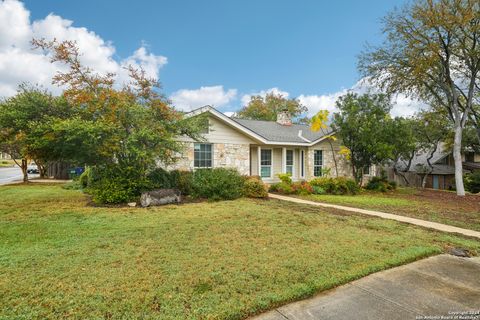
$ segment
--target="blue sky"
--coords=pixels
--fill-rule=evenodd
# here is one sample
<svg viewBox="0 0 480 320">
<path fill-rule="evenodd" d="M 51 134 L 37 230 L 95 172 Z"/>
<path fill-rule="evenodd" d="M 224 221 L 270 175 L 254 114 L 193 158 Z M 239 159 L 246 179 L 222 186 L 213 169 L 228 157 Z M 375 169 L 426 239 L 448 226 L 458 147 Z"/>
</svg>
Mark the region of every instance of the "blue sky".
<svg viewBox="0 0 480 320">
<path fill-rule="evenodd" d="M 226 99 L 215 100 L 222 111 L 236 110 L 245 100 L 244 96 L 273 88 L 292 97 L 315 97 L 330 96 L 352 87 L 360 78 L 356 68 L 356 58 L 366 43 L 377 43 L 382 40 L 380 19 L 389 11 L 405 2 L 400 0 L 338 1 L 207 1 L 87 1 L 29 0 L 24 2 L 24 10 L 29 11 L 30 23 L 44 19 L 50 14 L 72 21 L 70 28 L 85 28 L 115 48 L 113 59 L 120 61 L 127 59 L 140 47 L 145 48 L 148 53 L 166 58 L 167 63 L 160 63 L 158 75 L 167 95 L 174 97 L 181 95 L 185 104 L 192 95 L 194 100 L 207 91 L 211 94 L 219 93 L 219 85 Z M 217 87 L 217 89 L 198 91 L 202 88 Z"/>
</svg>

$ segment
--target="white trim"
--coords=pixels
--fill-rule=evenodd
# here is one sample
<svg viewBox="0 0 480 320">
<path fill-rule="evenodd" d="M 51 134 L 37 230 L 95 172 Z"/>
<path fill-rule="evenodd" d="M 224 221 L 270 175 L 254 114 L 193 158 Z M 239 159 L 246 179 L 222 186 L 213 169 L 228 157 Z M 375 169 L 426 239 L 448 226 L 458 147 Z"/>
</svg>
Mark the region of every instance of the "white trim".
<svg viewBox="0 0 480 320">
<path fill-rule="evenodd" d="M 300 156 L 299 154 L 300 160 L 299 158 L 300 164 L 300 178 L 303 179 L 305 178 L 305 151 L 304 149 L 300 149 Z"/>
<path fill-rule="evenodd" d="M 309 140 L 302 136 L 304 135 L 302 135 L 303 131 L 301 130 L 299 130 L 298 135 L 298 137 L 307 142 L 310 143 L 311 141 Z"/>
<path fill-rule="evenodd" d="M 194 156 L 193 159 L 193 169 L 210 169 L 215 167 L 214 165 L 215 149 L 214 144 L 209 142 L 194 142 L 193 145 Z M 196 144 L 201 145 L 210 145 L 211 149 L 210 151 L 211 161 L 211 166 L 207 167 L 195 167 L 195 146 Z"/>
<path fill-rule="evenodd" d="M 329 136 L 323 136 L 316 140 L 309 142 L 304 143 L 296 142 L 284 142 L 270 141 L 259 135 L 253 131 L 233 120 L 217 110 L 210 106 L 205 106 L 194 110 L 186 114 L 187 117 L 195 116 L 201 114 L 205 112 L 209 112 L 218 119 L 222 120 L 231 126 L 242 132 L 248 136 L 266 145 L 278 145 L 301 146 L 312 146 L 320 142 Z M 303 140 L 308 141 L 307 139 L 303 138 Z"/>
<path fill-rule="evenodd" d="M 274 163 L 273 161 L 274 157 L 273 150 L 272 148 L 264 148 L 258 147 L 260 148 L 260 152 L 259 156 L 260 160 L 259 175 L 261 179 L 273 179 L 274 175 L 273 174 Z M 269 150 L 270 152 L 271 157 L 270 172 L 270 176 L 266 177 L 262 177 L 261 174 L 261 166 L 262 168 L 261 161 L 261 151 L 264 150 Z"/>
<path fill-rule="evenodd" d="M 313 158 L 312 169 L 312 173 L 313 177 L 321 177 L 322 175 L 322 171 L 324 167 L 324 154 L 323 149 L 313 149 Z M 322 164 L 320 166 L 316 166 L 321 168 L 321 172 L 320 170 L 321 175 L 319 176 L 315 176 L 315 166 L 316 168 L 315 161 L 315 155 L 316 151 L 321 151 L 322 157 Z"/>
<path fill-rule="evenodd" d="M 286 173 L 286 147 L 282 147 L 282 173 Z"/>
<path fill-rule="evenodd" d="M 257 158 L 258 172 L 258 176 L 261 177 L 261 148 L 259 145 L 257 148 Z"/>
<path fill-rule="evenodd" d="M 286 149 L 285 158 L 285 173 L 287 173 L 287 155 L 288 151 L 291 151 L 292 153 L 292 176 L 291 174 L 292 179 L 295 178 L 295 149 Z"/>
</svg>

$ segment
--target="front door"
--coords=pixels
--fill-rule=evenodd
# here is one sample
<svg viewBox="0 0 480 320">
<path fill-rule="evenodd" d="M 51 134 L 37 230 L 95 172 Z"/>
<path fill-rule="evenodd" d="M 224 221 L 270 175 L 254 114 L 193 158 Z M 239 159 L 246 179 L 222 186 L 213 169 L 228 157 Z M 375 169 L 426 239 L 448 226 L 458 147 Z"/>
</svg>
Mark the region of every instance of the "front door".
<svg viewBox="0 0 480 320">
<path fill-rule="evenodd" d="M 433 175 L 433 189 L 439 189 L 439 176 L 437 175 Z"/>
</svg>

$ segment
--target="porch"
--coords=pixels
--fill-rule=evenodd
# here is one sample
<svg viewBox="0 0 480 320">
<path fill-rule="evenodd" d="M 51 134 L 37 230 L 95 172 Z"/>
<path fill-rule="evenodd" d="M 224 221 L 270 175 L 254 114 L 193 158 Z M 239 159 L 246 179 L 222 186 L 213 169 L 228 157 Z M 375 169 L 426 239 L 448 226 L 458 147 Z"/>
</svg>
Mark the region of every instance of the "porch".
<svg viewBox="0 0 480 320">
<path fill-rule="evenodd" d="M 250 145 L 250 175 L 255 176 L 260 176 L 265 183 L 272 183 L 280 181 L 277 175 L 281 173 L 291 173 L 292 180 L 296 181 L 308 179 L 313 175 L 313 171 L 318 171 L 316 175 L 320 175 L 323 159 L 321 150 L 316 151 L 311 165 L 309 167 L 308 147 L 302 147 L 292 146 Z"/>
</svg>

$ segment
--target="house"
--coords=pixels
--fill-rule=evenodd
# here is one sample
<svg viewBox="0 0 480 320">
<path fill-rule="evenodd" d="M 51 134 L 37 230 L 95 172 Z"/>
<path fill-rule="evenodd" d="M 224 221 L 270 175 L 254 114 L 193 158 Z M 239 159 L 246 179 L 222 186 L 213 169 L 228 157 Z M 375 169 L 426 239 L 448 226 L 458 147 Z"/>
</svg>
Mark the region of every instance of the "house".
<svg viewBox="0 0 480 320">
<path fill-rule="evenodd" d="M 6 153 L 0 152 L 0 160 L 9 160 L 11 159 L 10 155 L 9 155 Z"/>
<path fill-rule="evenodd" d="M 422 187 L 422 180 L 427 172 L 425 187 L 428 188 L 446 190 L 453 190 L 455 186 L 455 171 L 453 153 L 450 147 L 445 142 L 440 142 L 437 146 L 436 150 L 422 150 L 416 153 L 412 160 L 409 170 L 405 174 L 411 185 L 409 186 Z M 462 155 L 464 173 L 468 173 L 474 170 L 480 170 L 480 154 L 473 152 L 465 152 Z M 394 173 L 393 168 L 389 169 L 389 179 L 394 180 L 401 185 L 406 185 L 405 181 L 398 175 Z M 399 164 L 398 168 L 401 170 L 406 168 L 406 160 Z M 431 168 L 428 164 L 427 158 L 431 165 Z"/>
<path fill-rule="evenodd" d="M 288 112 L 283 112 L 278 115 L 277 121 L 262 121 L 231 118 L 209 106 L 205 106 L 190 112 L 187 116 L 195 116 L 206 113 L 209 123 L 208 130 L 204 135 L 205 141 L 199 142 L 186 138 L 180 138 L 185 144 L 185 151 L 178 155 L 176 163 L 167 169 L 192 170 L 199 168 L 229 167 L 236 168 L 242 175 L 260 176 L 267 184 L 279 181 L 277 174 L 282 173 L 290 173 L 294 181 L 305 180 L 320 176 L 328 168 L 333 176 L 335 172 L 334 156 L 337 162 L 338 176 L 353 176 L 350 167 L 345 159 L 338 154 L 340 147 L 339 142 L 329 139 L 332 130 L 313 132 L 308 125 L 292 123 Z"/>
</svg>

